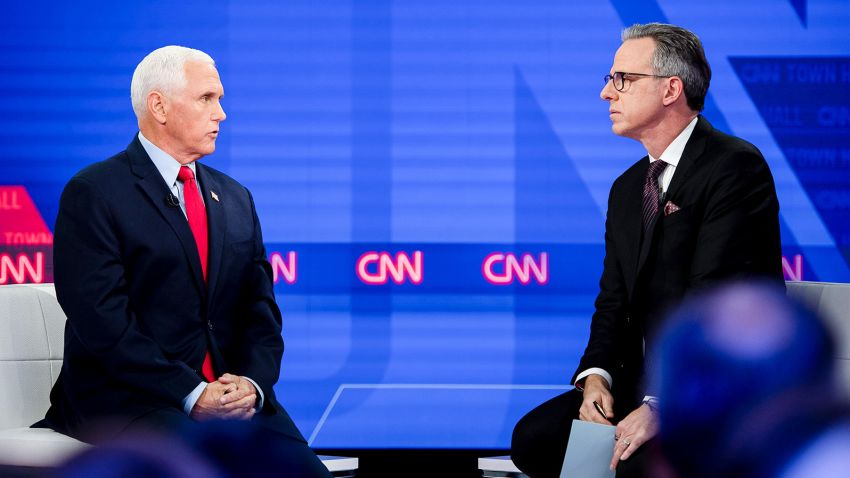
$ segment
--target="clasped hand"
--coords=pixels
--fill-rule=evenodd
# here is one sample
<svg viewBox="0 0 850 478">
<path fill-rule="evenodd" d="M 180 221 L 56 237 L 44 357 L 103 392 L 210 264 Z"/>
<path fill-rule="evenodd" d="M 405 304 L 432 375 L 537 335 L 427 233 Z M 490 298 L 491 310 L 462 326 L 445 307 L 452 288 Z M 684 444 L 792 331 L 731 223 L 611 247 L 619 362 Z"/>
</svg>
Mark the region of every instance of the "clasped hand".
<svg viewBox="0 0 850 478">
<path fill-rule="evenodd" d="M 214 382 L 208 383 L 191 412 L 191 418 L 200 421 L 215 419 L 238 420 L 250 420 L 256 412 L 255 408 L 257 403 L 257 391 L 251 382 L 243 377 L 226 373 Z"/>
<path fill-rule="evenodd" d="M 639 447 L 658 433 L 658 420 L 656 414 L 646 405 L 642 405 L 622 419 L 617 425 L 615 433 L 616 442 L 610 464 L 611 470 L 615 469 L 619 461 L 628 459 Z M 613 410 L 613 399 L 606 380 L 598 375 L 593 374 L 585 378 L 583 397 L 583 401 L 579 411 L 579 418 L 584 421 L 612 425 L 611 421 L 614 417 Z M 597 410 L 594 401 L 606 412 L 605 417 Z"/>
</svg>

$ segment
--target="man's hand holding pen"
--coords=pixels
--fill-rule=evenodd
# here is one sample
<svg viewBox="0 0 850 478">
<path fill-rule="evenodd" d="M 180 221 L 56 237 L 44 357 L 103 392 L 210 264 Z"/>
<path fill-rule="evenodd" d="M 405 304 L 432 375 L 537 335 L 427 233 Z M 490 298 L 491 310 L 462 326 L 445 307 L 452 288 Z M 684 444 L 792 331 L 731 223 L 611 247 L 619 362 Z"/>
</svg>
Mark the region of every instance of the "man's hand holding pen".
<svg viewBox="0 0 850 478">
<path fill-rule="evenodd" d="M 590 422 L 611 425 L 611 421 L 614 417 L 613 412 L 613 397 L 610 392 L 608 383 L 601 375 L 591 374 L 584 379 L 584 384 L 583 401 L 579 411 L 579 419 Z"/>
</svg>

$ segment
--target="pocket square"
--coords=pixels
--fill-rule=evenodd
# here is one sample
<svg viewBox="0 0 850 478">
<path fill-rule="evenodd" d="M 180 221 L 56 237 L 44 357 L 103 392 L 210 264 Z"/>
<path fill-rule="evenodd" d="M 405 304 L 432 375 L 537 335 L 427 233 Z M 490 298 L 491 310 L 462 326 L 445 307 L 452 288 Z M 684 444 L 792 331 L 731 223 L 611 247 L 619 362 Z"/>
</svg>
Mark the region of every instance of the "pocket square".
<svg viewBox="0 0 850 478">
<path fill-rule="evenodd" d="M 677 205 L 671 201 L 666 201 L 668 202 L 664 205 L 663 212 L 664 216 L 668 216 L 680 210 L 681 208 Z"/>
</svg>

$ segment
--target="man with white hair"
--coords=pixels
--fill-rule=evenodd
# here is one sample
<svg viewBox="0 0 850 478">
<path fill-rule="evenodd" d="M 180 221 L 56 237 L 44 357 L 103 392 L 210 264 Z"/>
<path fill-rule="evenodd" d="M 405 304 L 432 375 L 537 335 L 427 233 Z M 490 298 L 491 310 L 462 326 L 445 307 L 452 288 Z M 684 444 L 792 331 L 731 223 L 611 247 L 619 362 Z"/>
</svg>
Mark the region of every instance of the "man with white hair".
<svg viewBox="0 0 850 478">
<path fill-rule="evenodd" d="M 214 151 L 221 122 L 227 118 L 220 102 L 225 93 L 213 60 L 205 52 L 178 46 L 167 46 L 151 52 L 138 65 L 132 78 L 131 95 L 140 130 L 127 149 L 74 175 L 62 193 L 55 231 L 54 268 L 57 297 L 67 316 L 64 360 L 45 423 L 60 432 L 91 442 L 141 428 L 172 430 L 210 419 L 250 420 L 278 434 L 283 452 L 303 457 L 304 469 L 287 476 L 328 476 L 325 470 L 275 396 L 283 348 L 280 311 L 275 301 L 271 269 L 266 257 L 258 218 L 250 192 L 231 178 L 197 161 Z"/>
</svg>

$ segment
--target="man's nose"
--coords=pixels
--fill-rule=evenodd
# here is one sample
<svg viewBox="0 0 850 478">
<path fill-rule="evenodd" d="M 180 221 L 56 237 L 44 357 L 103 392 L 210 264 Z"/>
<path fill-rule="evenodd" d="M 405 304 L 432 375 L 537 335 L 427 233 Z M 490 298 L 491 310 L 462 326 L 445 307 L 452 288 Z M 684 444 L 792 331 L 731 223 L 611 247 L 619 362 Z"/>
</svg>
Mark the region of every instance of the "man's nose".
<svg viewBox="0 0 850 478">
<path fill-rule="evenodd" d="M 212 120 L 220 122 L 225 120 L 227 116 L 223 109 L 223 107 L 220 102 L 218 104 L 217 102 L 217 107 L 213 113 L 213 115 Z"/>
<path fill-rule="evenodd" d="M 613 81 L 609 80 L 602 89 L 600 93 L 600 98 L 603 100 L 608 101 L 616 99 L 617 92 L 613 85 Z"/>
</svg>

